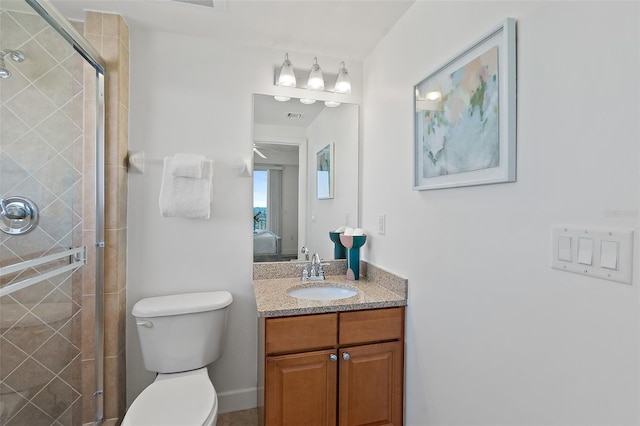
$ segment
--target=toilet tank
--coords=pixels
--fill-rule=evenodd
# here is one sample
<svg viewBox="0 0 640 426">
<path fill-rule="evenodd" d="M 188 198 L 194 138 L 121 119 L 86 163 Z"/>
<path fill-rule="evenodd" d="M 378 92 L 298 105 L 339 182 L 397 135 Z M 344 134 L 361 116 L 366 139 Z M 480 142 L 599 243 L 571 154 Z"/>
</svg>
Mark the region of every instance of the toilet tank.
<svg viewBox="0 0 640 426">
<path fill-rule="evenodd" d="M 206 292 L 169 295 L 142 299 L 134 305 L 132 313 L 135 317 L 145 368 L 159 373 L 173 373 L 197 369 L 212 363 L 220 357 L 226 329 L 228 309 L 233 300 L 231 293 L 224 291 Z"/>
</svg>

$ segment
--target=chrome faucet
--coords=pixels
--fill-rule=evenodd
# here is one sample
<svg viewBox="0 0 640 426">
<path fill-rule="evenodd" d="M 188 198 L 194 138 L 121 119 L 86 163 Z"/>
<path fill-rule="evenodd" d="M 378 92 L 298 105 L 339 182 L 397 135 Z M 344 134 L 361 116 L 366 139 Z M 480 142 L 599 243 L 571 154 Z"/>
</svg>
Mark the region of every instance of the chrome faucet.
<svg viewBox="0 0 640 426">
<path fill-rule="evenodd" d="M 324 265 L 321 262 L 320 257 L 318 253 L 314 253 L 311 258 L 310 264 L 306 262 L 297 265 L 303 268 L 301 280 L 304 281 L 324 281 L 325 275 L 323 268 Z"/>
<path fill-rule="evenodd" d="M 309 277 L 310 280 L 323 281 L 325 278 L 322 264 L 318 253 L 314 253 L 312 257 L 310 274 Z"/>
</svg>

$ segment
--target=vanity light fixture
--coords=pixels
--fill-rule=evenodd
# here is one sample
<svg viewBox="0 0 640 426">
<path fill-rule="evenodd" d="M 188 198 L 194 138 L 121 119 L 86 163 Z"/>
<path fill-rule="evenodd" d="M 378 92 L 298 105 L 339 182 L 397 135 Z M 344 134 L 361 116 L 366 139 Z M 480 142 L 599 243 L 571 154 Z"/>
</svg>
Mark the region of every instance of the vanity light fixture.
<svg viewBox="0 0 640 426">
<path fill-rule="evenodd" d="M 341 61 L 339 71 L 335 85 L 334 92 L 342 94 L 351 94 L 351 85 L 349 75 L 344 62 Z"/>
<path fill-rule="evenodd" d="M 314 62 L 310 70 L 307 87 L 309 89 L 316 90 L 320 90 L 320 91 L 324 90 L 324 80 L 321 69 L 317 62 L 317 57 L 314 57 Z"/>
<path fill-rule="evenodd" d="M 288 52 L 285 55 L 285 61 L 283 62 L 278 80 L 278 85 L 285 87 L 296 87 L 296 79 L 294 71 L 293 66 L 288 57 Z"/>
<path fill-rule="evenodd" d="M 314 56 L 312 65 L 310 69 L 306 86 L 300 88 L 305 89 L 343 95 L 348 95 L 352 93 L 352 88 L 349 75 L 344 61 L 339 62 L 338 74 L 329 77 L 328 87 L 325 91 L 325 80 L 317 58 Z M 293 66 L 286 52 L 284 61 L 278 73 L 276 68 L 276 77 L 275 86 L 294 88 L 298 87 Z M 315 95 L 311 95 L 307 97 L 303 96 L 299 102 L 308 105 L 314 104 L 317 100 Z M 274 95 L 274 99 L 281 102 L 289 101 L 291 97 L 287 95 Z M 334 100 L 330 100 L 324 102 L 327 107 L 338 107 L 341 103 Z M 305 72 L 302 70 L 298 69 L 298 73 Z"/>
</svg>

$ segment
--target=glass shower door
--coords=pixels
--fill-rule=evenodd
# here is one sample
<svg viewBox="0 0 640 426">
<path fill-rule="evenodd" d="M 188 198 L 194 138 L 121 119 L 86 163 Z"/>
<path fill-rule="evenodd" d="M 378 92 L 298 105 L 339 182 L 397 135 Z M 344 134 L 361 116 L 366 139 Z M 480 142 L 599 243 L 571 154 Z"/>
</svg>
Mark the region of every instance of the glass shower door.
<svg viewBox="0 0 640 426">
<path fill-rule="evenodd" d="M 83 58 L 38 15 L 21 2 L 4 2 L 0 11 L 0 425 L 64 425 L 81 424 L 82 281 L 76 269 L 84 264 L 85 251 L 82 246 L 83 216 L 83 105 Z"/>
</svg>

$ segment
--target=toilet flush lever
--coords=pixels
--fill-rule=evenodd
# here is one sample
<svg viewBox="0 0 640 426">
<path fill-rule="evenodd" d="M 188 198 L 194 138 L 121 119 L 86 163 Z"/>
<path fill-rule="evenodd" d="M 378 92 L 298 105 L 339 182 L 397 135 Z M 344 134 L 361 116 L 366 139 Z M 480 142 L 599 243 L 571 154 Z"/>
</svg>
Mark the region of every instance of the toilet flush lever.
<svg viewBox="0 0 640 426">
<path fill-rule="evenodd" d="M 143 326 L 141 327 L 151 328 L 153 327 L 153 323 L 150 321 L 138 321 L 136 322 L 137 326 Z"/>
</svg>

